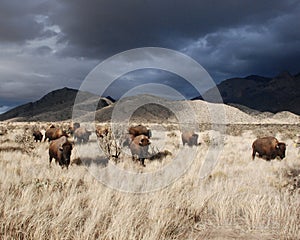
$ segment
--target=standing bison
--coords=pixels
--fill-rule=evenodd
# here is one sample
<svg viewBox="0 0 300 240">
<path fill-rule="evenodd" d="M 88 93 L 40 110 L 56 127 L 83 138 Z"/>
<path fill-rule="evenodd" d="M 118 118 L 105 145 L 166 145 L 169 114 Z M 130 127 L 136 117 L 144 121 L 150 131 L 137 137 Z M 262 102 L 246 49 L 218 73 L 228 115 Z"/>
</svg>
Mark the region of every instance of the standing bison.
<svg viewBox="0 0 300 240">
<path fill-rule="evenodd" d="M 63 136 L 68 137 L 69 137 L 67 133 L 63 130 L 59 128 L 57 128 L 52 125 L 51 127 L 47 129 L 45 133 L 45 138 L 44 140 L 45 142 L 47 138 L 49 142 L 53 140 L 57 139 Z"/>
<path fill-rule="evenodd" d="M 76 122 L 75 123 L 71 122 L 70 126 L 69 124 L 68 133 L 72 135 L 73 135 L 76 129 L 80 127 L 80 123 Z"/>
<path fill-rule="evenodd" d="M 74 139 L 79 143 L 87 143 L 89 140 L 89 136 L 91 135 L 91 131 L 89 131 L 84 127 L 81 127 L 77 128 L 74 132 Z"/>
<path fill-rule="evenodd" d="M 252 159 L 254 160 L 256 153 L 256 151 L 259 155 L 259 157 L 265 158 L 268 162 L 272 159 L 275 159 L 278 155 L 281 159 L 285 158 L 286 144 L 282 142 L 280 142 L 274 137 L 262 137 L 264 138 L 259 138 L 254 141 L 252 145 L 253 152 L 252 153 Z"/>
<path fill-rule="evenodd" d="M 142 166 L 145 166 L 144 162 L 145 158 L 147 158 L 149 154 L 148 153 L 148 148 L 150 144 L 150 142 L 148 136 L 143 135 L 139 135 L 134 138 L 130 145 L 131 155 L 132 153 L 132 159 L 134 160 L 135 155 L 137 155 L 140 162 Z"/>
<path fill-rule="evenodd" d="M 188 146 L 199 145 L 197 142 L 198 142 L 198 134 L 197 134 L 192 131 L 186 131 L 188 132 L 183 132 L 181 138 L 182 136 L 182 141 L 183 145 L 187 144 Z"/>
<path fill-rule="evenodd" d="M 38 130 L 34 130 L 32 135 L 33 135 L 35 143 L 36 142 L 40 141 L 41 143 L 43 136 L 43 134 Z"/>
<path fill-rule="evenodd" d="M 146 127 L 142 125 L 136 125 L 138 126 L 133 126 L 128 129 L 128 133 L 131 135 L 132 139 L 133 140 L 136 136 L 143 135 L 148 136 L 146 137 L 151 138 L 152 135 L 151 130 Z"/>
<path fill-rule="evenodd" d="M 52 159 L 54 158 L 59 164 L 63 169 L 65 165 L 66 166 L 67 170 L 70 163 L 70 159 L 72 150 L 72 145 L 68 140 L 66 136 L 63 136 L 58 139 L 54 140 L 50 143 L 49 150 L 49 166 L 51 166 Z"/>
</svg>

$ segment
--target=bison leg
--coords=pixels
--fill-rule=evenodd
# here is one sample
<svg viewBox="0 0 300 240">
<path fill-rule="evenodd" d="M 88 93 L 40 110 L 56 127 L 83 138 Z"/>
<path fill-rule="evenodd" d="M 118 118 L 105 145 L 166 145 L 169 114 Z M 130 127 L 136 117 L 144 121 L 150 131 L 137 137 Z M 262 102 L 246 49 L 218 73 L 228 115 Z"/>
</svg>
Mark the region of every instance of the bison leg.
<svg viewBox="0 0 300 240">
<path fill-rule="evenodd" d="M 49 167 L 51 167 L 52 158 L 53 157 L 49 156 Z"/>
<path fill-rule="evenodd" d="M 145 162 L 144 164 L 145 158 L 141 158 L 139 159 L 142 166 L 145 167 Z"/>
<path fill-rule="evenodd" d="M 256 152 L 253 148 L 252 156 L 252 160 L 256 159 L 255 158 Z"/>
</svg>

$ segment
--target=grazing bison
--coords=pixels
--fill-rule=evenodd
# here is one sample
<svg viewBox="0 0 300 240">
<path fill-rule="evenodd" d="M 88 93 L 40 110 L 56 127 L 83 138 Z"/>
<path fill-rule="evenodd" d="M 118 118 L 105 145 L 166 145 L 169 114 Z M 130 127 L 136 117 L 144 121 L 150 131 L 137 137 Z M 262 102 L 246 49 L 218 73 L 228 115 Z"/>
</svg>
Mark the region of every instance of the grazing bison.
<svg viewBox="0 0 300 240">
<path fill-rule="evenodd" d="M 72 122 L 69 127 L 68 129 L 68 133 L 72 135 L 73 135 L 76 129 L 80 127 L 80 123 L 76 122 L 74 123 Z"/>
<path fill-rule="evenodd" d="M 58 162 L 61 167 L 64 168 L 65 165 L 68 170 L 69 163 L 70 165 L 70 160 L 72 149 L 73 148 L 71 143 L 68 140 L 66 136 L 63 136 L 58 139 L 54 140 L 50 143 L 49 150 L 49 166 L 51 166 L 51 162 L 53 158 Z"/>
<path fill-rule="evenodd" d="M 152 135 L 151 130 L 146 127 L 142 125 L 136 125 L 138 126 L 133 126 L 128 129 L 128 133 L 131 135 L 132 141 L 136 136 L 143 135 L 144 135 L 148 137 L 149 138 L 151 138 Z"/>
<path fill-rule="evenodd" d="M 68 137 L 69 137 L 67 133 L 63 130 L 59 128 L 57 128 L 52 125 L 49 129 L 47 129 L 45 133 L 45 138 L 44 140 L 45 142 L 47 138 L 49 142 L 53 140 L 57 139 L 63 136 Z"/>
<path fill-rule="evenodd" d="M 95 131 L 95 132 L 97 136 L 97 137 L 102 138 L 103 138 L 108 135 L 109 131 L 109 128 L 106 126 L 98 126 Z"/>
<path fill-rule="evenodd" d="M 32 135 L 34 136 L 34 141 L 36 142 L 40 141 L 41 143 L 43 136 L 43 134 L 38 130 L 34 130 Z"/>
<path fill-rule="evenodd" d="M 187 144 L 188 146 L 199 145 L 197 142 L 198 142 L 198 134 L 195 133 L 191 131 L 187 131 L 189 132 L 183 132 L 181 138 L 182 136 L 182 141 L 183 145 Z"/>
<path fill-rule="evenodd" d="M 137 155 L 140 162 L 142 166 L 145 166 L 144 162 L 145 158 L 147 158 L 149 154 L 148 153 L 148 148 L 150 144 L 150 142 L 148 136 L 142 135 L 138 135 L 140 136 L 136 136 L 132 141 L 130 145 L 131 155 L 132 153 L 132 158 L 134 161 L 134 156 Z"/>
<path fill-rule="evenodd" d="M 254 141 L 252 145 L 253 152 L 252 153 L 252 159 L 254 160 L 256 153 L 256 151 L 259 155 L 259 157 L 262 157 L 269 161 L 272 159 L 275 159 L 278 155 L 282 160 L 285 156 L 286 144 L 282 142 L 280 142 L 274 137 L 262 137 L 264 138 L 259 138 Z"/>
<path fill-rule="evenodd" d="M 74 138 L 77 142 L 82 143 L 87 143 L 89 139 L 90 134 L 91 136 L 91 131 L 89 131 L 84 127 L 81 127 L 77 128 L 74 132 Z"/>
</svg>

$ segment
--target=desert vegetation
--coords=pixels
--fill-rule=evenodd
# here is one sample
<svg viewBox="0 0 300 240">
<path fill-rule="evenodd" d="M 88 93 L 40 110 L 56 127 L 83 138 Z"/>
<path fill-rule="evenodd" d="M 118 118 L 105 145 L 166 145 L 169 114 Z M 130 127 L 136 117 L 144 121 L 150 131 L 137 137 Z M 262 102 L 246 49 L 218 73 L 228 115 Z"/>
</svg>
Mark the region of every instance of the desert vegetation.
<svg viewBox="0 0 300 240">
<path fill-rule="evenodd" d="M 244 124 L 228 125 L 224 137 L 225 143 L 214 169 L 201 179 L 199 173 L 202 165 L 206 158 L 208 149 L 213 142 L 209 125 L 200 125 L 198 130 L 200 146 L 182 146 L 179 128 L 175 125 L 150 125 L 152 130 L 151 149 L 155 156 L 158 152 L 167 153 L 163 157 L 146 160 L 144 167 L 132 161 L 128 148 L 115 147 L 122 143 L 115 140 L 110 135 L 100 144 L 93 132 L 87 144 L 76 144 L 72 154 L 72 163 L 68 170 L 62 169 L 54 163 L 49 168 L 48 142 L 34 142 L 30 132 L 35 126 L 46 129 L 51 123 L 17 123 L 1 122 L 1 129 L 6 129 L 0 136 L 0 200 L 0 239 L 148 239 L 286 239 L 298 239 L 300 235 L 299 223 L 300 219 L 300 179 L 300 156 L 293 143 L 293 138 L 299 130 L 299 124 L 273 124 L 258 126 L 254 124 Z M 97 180 L 92 174 L 112 163 L 122 170 L 144 173 L 150 173 L 167 166 L 182 148 L 196 152 L 196 156 L 191 165 L 181 177 L 163 189 L 146 193 L 123 192 L 109 187 Z M 281 161 L 276 159 L 269 162 L 259 158 L 251 159 L 251 145 L 254 139 L 263 135 L 272 135 L 288 144 L 286 158 Z M 98 149 L 102 143 L 105 150 L 102 154 Z M 118 161 L 114 161 L 110 155 L 116 155 L 117 150 Z M 66 127 L 68 123 L 56 123 Z"/>
</svg>

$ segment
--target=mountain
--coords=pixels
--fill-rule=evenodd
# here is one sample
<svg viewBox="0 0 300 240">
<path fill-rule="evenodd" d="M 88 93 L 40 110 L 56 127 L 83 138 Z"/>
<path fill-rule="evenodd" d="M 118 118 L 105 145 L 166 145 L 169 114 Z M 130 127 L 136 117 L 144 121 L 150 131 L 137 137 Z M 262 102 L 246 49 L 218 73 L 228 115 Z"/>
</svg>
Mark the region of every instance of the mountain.
<svg viewBox="0 0 300 240">
<path fill-rule="evenodd" d="M 266 111 L 274 113 L 282 111 L 288 111 L 300 115 L 300 74 L 294 75 L 294 76 L 287 72 L 282 72 L 277 77 L 269 78 L 253 75 L 243 78 L 232 78 L 224 81 L 217 85 L 217 86 L 225 104 L 233 105 L 238 107 L 241 105 L 262 112 Z M 212 88 L 206 92 L 203 96 L 204 99 L 210 99 L 211 102 L 215 102 L 212 97 L 216 88 Z M 200 97 L 194 99 L 202 99 Z"/>
<path fill-rule="evenodd" d="M 66 120 L 72 118 L 72 111 L 75 99 L 78 93 L 78 90 L 67 88 L 63 88 L 51 92 L 47 94 L 39 100 L 35 102 L 31 102 L 17 107 L 10 110 L 0 115 L 0 121 L 7 120 L 9 119 L 15 121 L 49 121 Z M 80 104 L 85 111 L 90 111 L 87 109 L 92 101 L 97 101 L 98 103 L 97 110 L 113 103 L 110 100 L 105 98 L 100 98 L 100 101 L 98 96 L 91 93 L 85 92 L 81 94 L 82 98 Z"/>
<path fill-rule="evenodd" d="M 61 121 L 70 119 L 73 117 L 86 119 L 90 116 L 94 116 L 99 122 L 109 121 L 114 114 L 114 108 L 118 107 L 116 113 L 127 116 L 128 112 L 132 114 L 131 119 L 141 119 L 158 122 L 165 120 L 171 122 L 177 121 L 173 110 L 175 109 L 177 113 L 182 112 L 188 116 L 189 112 L 185 112 L 185 105 L 184 101 L 173 101 L 159 98 L 156 96 L 146 95 L 129 97 L 116 101 L 110 97 L 100 97 L 91 93 L 85 92 L 80 92 L 80 101 L 77 102 L 75 114 L 78 116 L 72 116 L 74 102 L 77 96 L 78 100 L 78 90 L 67 88 L 62 88 L 49 93 L 36 102 L 32 102 L 19 106 L 0 115 L 0 121 L 8 120 L 13 121 Z M 283 72 L 276 77 L 270 78 L 255 75 L 251 75 L 244 78 L 232 78 L 224 81 L 216 86 L 220 92 L 224 103 L 234 108 L 229 108 L 232 114 L 236 112 L 232 110 L 237 108 L 243 112 L 256 118 L 272 117 L 274 113 L 283 112 L 291 112 L 300 116 L 300 73 L 294 76 L 287 72 Z M 196 104 L 197 111 L 201 112 L 205 110 L 205 104 L 204 99 L 214 103 L 214 97 L 216 87 L 209 90 L 202 96 L 193 99 L 195 101 L 189 101 L 191 105 Z M 138 107 L 132 112 L 134 106 Z M 140 106 L 135 105 L 140 102 Z M 96 106 L 96 114 L 94 111 Z"/>
</svg>

